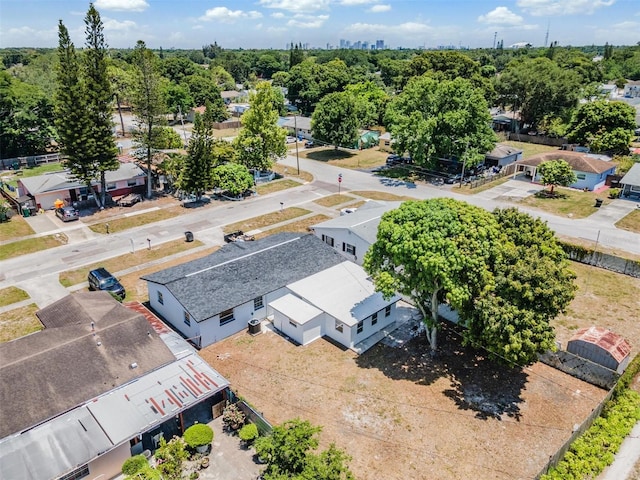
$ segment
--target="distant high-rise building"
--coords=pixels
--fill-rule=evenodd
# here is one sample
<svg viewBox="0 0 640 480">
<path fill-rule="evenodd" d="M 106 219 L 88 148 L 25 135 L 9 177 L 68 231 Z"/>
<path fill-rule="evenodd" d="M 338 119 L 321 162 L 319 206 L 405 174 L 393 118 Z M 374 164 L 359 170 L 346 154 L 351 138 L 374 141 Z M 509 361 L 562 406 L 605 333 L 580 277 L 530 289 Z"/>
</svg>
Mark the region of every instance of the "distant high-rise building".
<svg viewBox="0 0 640 480">
<path fill-rule="evenodd" d="M 344 39 L 340 39 L 339 44 L 341 49 L 348 48 L 348 41 Z"/>
<path fill-rule="evenodd" d="M 361 41 L 357 41 L 353 43 L 353 49 L 361 49 L 362 45 L 362 43 Z"/>
<path fill-rule="evenodd" d="M 360 47 L 364 50 L 368 50 L 369 48 L 369 42 L 365 41 L 362 42 L 362 47 Z"/>
<path fill-rule="evenodd" d="M 376 40 L 376 42 L 375 46 L 376 50 L 381 50 L 385 48 L 384 45 L 384 40 Z"/>
</svg>

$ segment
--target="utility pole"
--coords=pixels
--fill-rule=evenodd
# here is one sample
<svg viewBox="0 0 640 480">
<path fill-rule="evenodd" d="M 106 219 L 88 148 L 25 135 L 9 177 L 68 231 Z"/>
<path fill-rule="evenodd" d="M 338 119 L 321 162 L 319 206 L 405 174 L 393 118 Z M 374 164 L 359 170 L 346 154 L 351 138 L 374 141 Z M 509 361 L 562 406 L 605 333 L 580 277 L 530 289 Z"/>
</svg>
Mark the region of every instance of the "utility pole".
<svg viewBox="0 0 640 480">
<path fill-rule="evenodd" d="M 296 155 L 297 173 L 298 177 L 300 174 L 299 161 L 298 140 L 297 121 L 297 117 L 294 111 L 294 127 L 295 145 Z"/>
</svg>

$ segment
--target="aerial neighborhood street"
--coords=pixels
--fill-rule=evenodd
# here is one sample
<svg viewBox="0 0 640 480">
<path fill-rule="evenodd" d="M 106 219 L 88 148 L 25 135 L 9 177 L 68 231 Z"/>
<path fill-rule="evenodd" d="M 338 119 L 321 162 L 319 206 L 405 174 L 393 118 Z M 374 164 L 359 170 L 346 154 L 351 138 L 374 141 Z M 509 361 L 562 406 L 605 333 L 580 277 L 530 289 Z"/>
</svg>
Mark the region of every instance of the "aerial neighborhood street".
<svg viewBox="0 0 640 480">
<path fill-rule="evenodd" d="M 467 480 L 640 480 L 640 45 L 636 2 L 581 0 L 419 2 L 238 0 L 225 6 L 145 1 L 95 0 L 81 16 L 71 2 L 4 2 L 0 19 L 0 479 L 15 480 Z"/>
</svg>

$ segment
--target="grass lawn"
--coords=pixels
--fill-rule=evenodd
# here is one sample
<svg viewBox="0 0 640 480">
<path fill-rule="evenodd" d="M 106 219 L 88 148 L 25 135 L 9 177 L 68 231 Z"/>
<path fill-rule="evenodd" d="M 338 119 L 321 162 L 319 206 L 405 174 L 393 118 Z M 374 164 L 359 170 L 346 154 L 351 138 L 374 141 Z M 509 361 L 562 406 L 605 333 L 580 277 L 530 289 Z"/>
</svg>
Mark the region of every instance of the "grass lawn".
<svg viewBox="0 0 640 480">
<path fill-rule="evenodd" d="M 63 234 L 56 234 L 39 237 L 26 239 L 4 244 L 0 250 L 0 260 L 4 260 L 8 258 L 31 253 L 55 247 L 66 244 L 68 240 L 67 236 Z"/>
<path fill-rule="evenodd" d="M 563 188 L 556 187 L 555 191 L 559 197 L 553 198 L 547 198 L 537 195 L 532 195 L 521 200 L 517 203 L 524 205 L 540 209 L 553 214 L 569 216 L 573 218 L 584 218 L 596 212 L 598 209 L 594 207 L 595 201 L 598 198 L 603 200 L 603 205 L 609 204 L 612 200 L 607 198 L 606 194 Z"/>
<path fill-rule="evenodd" d="M 636 209 L 617 222 L 615 226 L 622 229 L 638 233 L 640 233 L 640 209 Z"/>
<path fill-rule="evenodd" d="M 352 191 L 349 193 L 356 195 L 366 198 L 374 200 L 387 201 L 397 201 L 418 200 L 414 197 L 406 196 L 401 196 L 385 192 L 371 191 Z"/>
<path fill-rule="evenodd" d="M 272 181 L 265 184 L 257 185 L 256 190 L 259 195 L 263 195 L 297 187 L 303 184 L 293 179 L 284 178 L 286 179 L 283 179 Z"/>
<path fill-rule="evenodd" d="M 53 162 L 51 163 L 42 164 L 32 168 L 23 168 L 18 171 L 23 172 L 18 175 L 16 171 L 8 171 L 3 174 L 4 182 L 13 186 L 17 186 L 17 180 L 21 177 L 29 177 L 41 175 L 51 172 L 64 170 L 64 166 L 58 162 Z"/>
<path fill-rule="evenodd" d="M 314 225 L 330 219 L 330 217 L 322 214 L 318 214 L 301 220 L 284 225 L 262 232 L 255 237 L 258 239 L 263 238 L 275 234 L 283 232 L 309 233 L 309 228 Z"/>
<path fill-rule="evenodd" d="M 333 165 L 351 169 L 364 169 L 384 165 L 387 157 L 389 153 L 380 151 L 377 147 L 361 150 L 348 150 L 342 149 L 336 150 L 332 147 L 322 147 L 318 148 L 304 149 L 299 150 L 299 157 L 325 162 Z"/>
<path fill-rule="evenodd" d="M 545 153 L 553 151 L 558 151 L 560 148 L 551 146 L 545 145 L 540 145 L 532 143 L 523 142 L 515 141 L 505 141 L 500 143 L 514 147 L 523 150 L 523 159 L 525 159 L 538 154 Z"/>
<path fill-rule="evenodd" d="M 1 289 L 0 290 L 0 307 L 10 305 L 29 298 L 28 293 L 23 290 L 13 286 Z"/>
<path fill-rule="evenodd" d="M 262 228 L 299 217 L 311 213 L 311 211 L 296 207 L 290 207 L 283 210 L 237 222 L 228 225 L 223 228 L 224 233 L 228 233 L 240 230 L 246 232 Z"/>
<path fill-rule="evenodd" d="M 283 176 L 290 177 L 294 179 L 299 180 L 303 182 L 312 182 L 314 178 L 313 175 L 308 172 L 301 170 L 299 176 L 297 172 L 297 168 L 288 166 L 281 165 L 277 163 L 273 165 L 272 170 L 277 173 Z"/>
<path fill-rule="evenodd" d="M 0 344 L 43 329 L 43 326 L 34 313 L 39 310 L 36 304 L 31 304 L 24 307 L 14 309 L 0 314 Z"/>
<path fill-rule="evenodd" d="M 78 269 L 66 271 L 59 274 L 59 280 L 62 285 L 67 287 L 81 283 L 86 282 L 88 272 L 95 268 L 104 267 L 109 271 L 113 273 L 123 270 L 145 263 L 157 260 L 203 245 L 201 241 L 186 242 L 183 240 L 177 240 L 165 243 L 151 249 L 140 249 L 134 253 L 130 253 L 94 264 L 84 266 Z"/>
<path fill-rule="evenodd" d="M 213 136 L 217 138 L 229 137 L 233 137 L 238 135 L 240 129 L 238 128 L 231 128 L 227 129 L 214 129 L 213 132 Z"/>
<path fill-rule="evenodd" d="M 326 207 L 331 207 L 345 203 L 356 199 L 353 197 L 348 195 L 340 194 L 336 194 L 321 198 L 317 200 L 314 200 L 314 203 Z"/>
<path fill-rule="evenodd" d="M 0 223 L 0 241 L 7 241 L 34 234 L 35 233 L 28 223 L 21 216 L 16 214 L 8 221 Z"/>
<path fill-rule="evenodd" d="M 106 224 L 108 223 L 110 233 L 115 233 L 143 225 L 156 222 L 175 217 L 182 212 L 181 207 L 170 207 L 156 210 L 127 217 L 115 218 L 108 221 L 95 223 L 89 225 L 89 228 L 96 233 L 106 234 Z"/>
</svg>

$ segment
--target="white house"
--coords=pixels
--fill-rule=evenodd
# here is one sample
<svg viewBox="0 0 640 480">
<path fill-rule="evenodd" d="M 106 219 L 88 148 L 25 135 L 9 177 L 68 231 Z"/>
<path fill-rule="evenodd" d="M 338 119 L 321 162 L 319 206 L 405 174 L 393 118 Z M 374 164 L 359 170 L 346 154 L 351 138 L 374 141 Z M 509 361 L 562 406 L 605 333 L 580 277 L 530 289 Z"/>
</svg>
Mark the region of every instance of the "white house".
<svg viewBox="0 0 640 480">
<path fill-rule="evenodd" d="M 635 163 L 631 168 L 624 176 L 619 182 L 621 189 L 621 197 L 629 197 L 634 196 L 640 198 L 640 164 Z"/>
<path fill-rule="evenodd" d="M 147 282 L 151 307 L 169 323 L 196 345 L 203 347 L 221 340 L 246 328 L 250 320 L 270 318 L 275 327 L 298 343 L 304 345 L 326 335 L 350 349 L 395 321 L 395 304 L 400 297 L 385 300 L 380 293 L 376 293 L 372 282 L 361 267 L 345 260 L 333 249 L 314 236 L 282 233 L 254 242 L 233 242 L 207 257 L 143 277 Z"/>
<path fill-rule="evenodd" d="M 311 118 L 297 115 L 285 117 L 278 123 L 284 128 L 292 135 L 298 138 L 303 138 L 308 140 L 312 139 L 311 124 Z"/>
<path fill-rule="evenodd" d="M 300 344 L 305 345 L 322 336 L 327 336 L 346 347 L 352 349 L 359 343 L 393 323 L 396 318 L 396 303 L 401 297 L 395 296 L 388 300 L 384 299 L 381 293 L 376 292 L 372 281 L 361 267 L 349 261 L 344 262 L 288 285 L 287 289 L 291 292 L 270 304 L 274 310 L 273 323 L 276 328 Z"/>
<path fill-rule="evenodd" d="M 27 195 L 33 197 L 38 208 L 48 209 L 53 208 L 57 199 L 63 200 L 68 204 L 78 201 L 87 200 L 93 193 L 88 190 L 85 183 L 73 178 L 68 170 L 58 171 L 37 176 L 20 178 L 17 185 L 19 196 Z M 133 192 L 142 192 L 146 183 L 146 176 L 143 170 L 134 163 L 124 163 L 120 162 L 118 170 L 105 172 L 106 186 L 107 191 L 112 197 L 124 195 Z M 100 192 L 100 182 L 94 180 L 92 184 L 96 190 Z"/>
<path fill-rule="evenodd" d="M 368 201 L 354 212 L 314 225 L 312 229 L 315 235 L 328 245 L 332 247 L 346 258 L 362 266 L 364 255 L 370 246 L 376 241 L 378 226 L 382 216 L 385 212 L 398 208 L 402 202 Z"/>
</svg>

